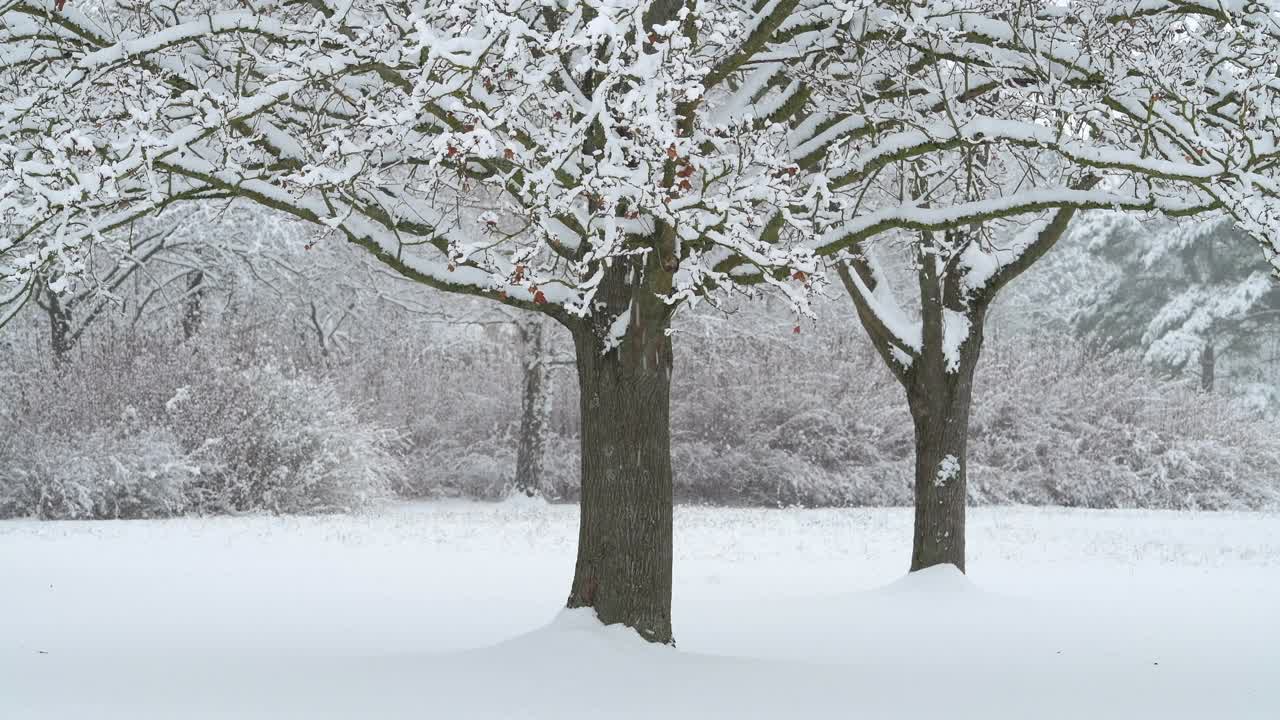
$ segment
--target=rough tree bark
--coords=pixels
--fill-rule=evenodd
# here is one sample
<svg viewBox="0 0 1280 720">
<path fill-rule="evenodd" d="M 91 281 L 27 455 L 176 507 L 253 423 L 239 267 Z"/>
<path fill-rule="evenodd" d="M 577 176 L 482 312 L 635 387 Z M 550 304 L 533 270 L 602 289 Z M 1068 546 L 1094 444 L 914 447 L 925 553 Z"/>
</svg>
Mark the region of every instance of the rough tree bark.
<svg viewBox="0 0 1280 720">
<path fill-rule="evenodd" d="M 670 389 L 673 356 L 669 336 L 670 310 L 654 291 L 669 291 L 672 268 L 665 268 L 650 254 L 627 261 L 615 257 L 598 290 L 593 319 L 573 328 L 581 410 L 581 511 L 577 561 L 567 607 L 592 607 L 604 624 L 624 623 L 651 642 L 672 644 L 671 622 L 672 524 L 672 469 L 670 449 Z"/>
<path fill-rule="evenodd" d="M 550 379 L 548 369 L 543 324 L 539 318 L 521 319 L 516 324 L 521 342 L 521 357 L 523 380 L 521 415 L 513 490 L 532 498 L 542 493 L 544 460 L 550 408 Z"/>
<path fill-rule="evenodd" d="M 981 316 L 974 318 L 970 336 L 957 352 L 958 364 L 949 370 L 939 348 L 925 348 L 918 370 L 911 374 L 907 395 L 915 436 L 915 470 L 914 485 L 915 507 L 911 572 L 939 564 L 952 564 L 964 572 L 967 481 L 967 441 L 974 371 L 980 355 L 982 340 L 982 320 Z M 926 357 L 934 349 L 938 357 Z"/>
</svg>

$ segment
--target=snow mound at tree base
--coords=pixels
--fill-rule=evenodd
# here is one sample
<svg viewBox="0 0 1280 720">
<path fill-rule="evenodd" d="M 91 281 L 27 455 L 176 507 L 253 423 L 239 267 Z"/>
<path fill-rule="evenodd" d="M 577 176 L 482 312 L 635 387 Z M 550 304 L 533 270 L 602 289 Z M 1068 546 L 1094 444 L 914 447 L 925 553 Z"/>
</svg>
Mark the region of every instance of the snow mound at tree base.
<svg viewBox="0 0 1280 720">
<path fill-rule="evenodd" d="M 596 654 L 614 656 L 630 653 L 663 653 L 673 648 L 648 642 L 632 629 L 620 624 L 604 625 L 593 610 L 588 608 L 562 609 L 546 626 L 486 648 L 470 652 L 480 655 L 518 655 L 526 653 L 548 655 L 552 657 L 580 657 L 585 654 Z"/>
<path fill-rule="evenodd" d="M 903 577 L 888 584 L 876 592 L 892 594 L 909 595 L 923 593 L 934 593 L 957 594 L 981 592 L 958 567 L 951 564 L 940 564 L 909 573 Z"/>
</svg>

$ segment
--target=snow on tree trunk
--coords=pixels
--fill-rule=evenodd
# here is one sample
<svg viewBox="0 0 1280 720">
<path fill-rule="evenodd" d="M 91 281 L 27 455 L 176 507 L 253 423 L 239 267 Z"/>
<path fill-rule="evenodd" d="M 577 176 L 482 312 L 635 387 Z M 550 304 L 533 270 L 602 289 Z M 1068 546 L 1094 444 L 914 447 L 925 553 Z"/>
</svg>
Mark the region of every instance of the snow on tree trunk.
<svg viewBox="0 0 1280 720">
<path fill-rule="evenodd" d="M 671 644 L 672 528 L 672 469 L 670 439 L 670 400 L 672 350 L 669 336 L 669 310 L 646 281 L 656 272 L 670 279 L 655 262 L 636 258 L 629 262 L 615 260 L 602 282 L 600 322 L 579 326 L 574 333 L 581 411 L 581 512 L 577 559 L 568 607 L 593 607 L 602 623 L 628 625 L 652 642 Z M 610 315 L 616 318 L 601 337 L 601 325 Z"/>
<path fill-rule="evenodd" d="M 539 317 L 520 320 L 517 325 L 521 340 L 521 355 L 523 382 L 521 416 L 513 490 L 530 497 L 536 497 L 542 493 L 544 460 L 550 408 L 550 387 L 543 327 Z"/>
<path fill-rule="evenodd" d="M 913 385 L 907 392 L 915 433 L 914 521 L 913 544 L 910 571 L 941 564 L 953 564 L 963 572 L 965 568 L 965 525 L 967 486 L 967 443 L 973 376 L 980 350 L 982 328 L 976 327 L 960 352 L 959 365 L 955 372 L 922 372 L 915 376 Z"/>
<path fill-rule="evenodd" d="M 916 271 L 920 318 L 912 319 L 897 305 L 896 296 L 872 254 L 862 253 L 837 269 L 863 327 L 879 355 L 906 392 L 914 426 L 916 451 L 914 536 L 910 571 L 948 563 L 965 570 L 965 519 L 967 488 L 967 438 L 975 369 L 981 353 L 985 321 L 990 304 L 998 291 L 1048 251 L 1065 231 L 1075 211 L 1069 207 L 1027 227 L 1010 240 L 988 246 L 979 231 L 954 229 L 941 236 L 928 232 L 920 233 L 913 246 L 912 264 Z"/>
</svg>

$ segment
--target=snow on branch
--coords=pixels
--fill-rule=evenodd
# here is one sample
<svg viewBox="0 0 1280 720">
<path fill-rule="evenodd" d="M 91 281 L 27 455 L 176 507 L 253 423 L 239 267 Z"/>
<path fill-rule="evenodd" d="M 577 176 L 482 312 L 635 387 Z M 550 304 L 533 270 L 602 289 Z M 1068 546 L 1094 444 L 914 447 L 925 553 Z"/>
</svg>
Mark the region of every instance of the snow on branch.
<svg viewBox="0 0 1280 720">
<path fill-rule="evenodd" d="M 53 10 L 48 0 L 13 0 L 0 8 L 0 221 L 0 277 L 18 278 L 19 269 L 67 259 L 106 225 L 208 194 L 238 197 L 283 212 L 367 249 L 393 269 L 425 284 L 570 318 L 590 315 L 605 267 L 639 257 L 655 258 L 664 278 L 649 289 L 674 306 L 745 284 L 778 288 L 800 313 L 823 283 L 823 259 L 862 254 L 863 244 L 880 235 L 977 227 L 968 246 L 945 249 L 944 268 L 964 268 L 970 289 L 979 289 L 983 266 L 1010 267 L 1020 245 L 991 251 L 991 226 L 1065 208 L 1113 208 L 1170 214 L 1223 213 L 1260 240 L 1280 268 L 1279 107 L 1276 11 L 1261 3 L 1100 0 L 986 2 L 982 0 L 771 0 L 759 3 L 592 0 L 577 3 L 489 0 L 461 3 L 365 1 L 253 5 L 213 0 L 196 13 L 156 6 L 109 14 L 90 7 Z M 852 274 L 853 286 L 906 354 L 915 335 L 896 324 L 883 296 Z"/>
</svg>

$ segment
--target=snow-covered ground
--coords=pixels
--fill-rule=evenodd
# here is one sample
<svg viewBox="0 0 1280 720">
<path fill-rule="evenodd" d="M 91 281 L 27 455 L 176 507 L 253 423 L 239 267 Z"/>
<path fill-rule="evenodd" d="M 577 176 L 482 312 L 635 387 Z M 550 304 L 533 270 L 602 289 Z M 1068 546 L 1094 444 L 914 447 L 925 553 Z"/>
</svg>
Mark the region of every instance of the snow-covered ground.
<svg viewBox="0 0 1280 720">
<path fill-rule="evenodd" d="M 356 517 L 195 519 L 169 521 L 77 523 L 0 522 L 0 716 L 3 720 L 138 718 L 424 718 L 890 718 L 1213 718 L 1280 718 L 1280 515 L 1107 512 L 998 508 L 971 512 L 970 577 L 942 568 L 903 578 L 911 523 L 907 510 L 677 510 L 674 620 L 679 650 L 647 646 L 626 631 L 601 628 L 587 615 L 559 611 L 572 569 L 577 508 L 445 503 L 395 507 Z"/>
</svg>

